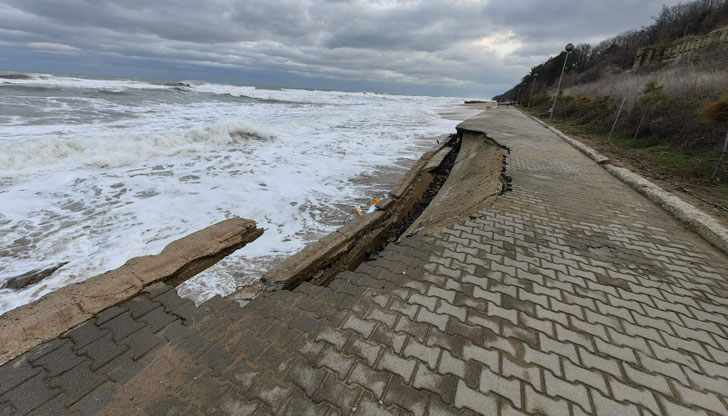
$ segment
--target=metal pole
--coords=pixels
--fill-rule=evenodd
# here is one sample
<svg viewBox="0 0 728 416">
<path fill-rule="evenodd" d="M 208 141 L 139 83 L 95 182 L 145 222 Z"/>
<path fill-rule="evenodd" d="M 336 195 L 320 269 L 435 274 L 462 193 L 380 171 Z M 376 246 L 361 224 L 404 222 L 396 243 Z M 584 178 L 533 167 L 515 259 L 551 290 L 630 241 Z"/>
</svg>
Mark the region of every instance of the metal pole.
<svg viewBox="0 0 728 416">
<path fill-rule="evenodd" d="M 534 77 L 530 94 L 527 108 L 530 108 L 532 97 L 534 91 L 537 74 L 535 74 Z"/>
<path fill-rule="evenodd" d="M 626 96 L 625 95 L 619 109 L 615 120 L 611 129 L 610 133 L 608 137 L 608 142 L 610 141 L 618 121 L 624 105 L 626 100 Z"/>
<path fill-rule="evenodd" d="M 728 134 L 726 134 L 726 136 L 722 152 L 710 178 L 710 182 L 711 184 L 715 183 L 715 180 L 720 170 L 720 167 L 725 157 L 726 153 L 728 153 Z"/>
<path fill-rule="evenodd" d="M 555 108 L 563 76 L 570 52 L 570 51 L 567 50 L 567 54 L 565 58 L 564 63 L 557 87 L 556 93 L 550 113 L 549 120 L 550 122 L 552 119 L 553 115 L 555 112 Z"/>
</svg>

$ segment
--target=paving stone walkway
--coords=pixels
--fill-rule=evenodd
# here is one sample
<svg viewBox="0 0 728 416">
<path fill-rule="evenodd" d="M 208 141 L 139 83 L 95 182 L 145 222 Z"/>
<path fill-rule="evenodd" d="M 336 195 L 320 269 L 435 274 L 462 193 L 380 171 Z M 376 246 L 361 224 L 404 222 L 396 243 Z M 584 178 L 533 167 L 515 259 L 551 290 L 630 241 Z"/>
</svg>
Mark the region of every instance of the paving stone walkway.
<svg viewBox="0 0 728 416">
<path fill-rule="evenodd" d="M 106 310 L 90 322 L 0 367 L 0 414 L 197 414 L 386 415 L 390 414 L 579 415 L 728 415 L 728 258 L 543 127 L 513 109 L 490 110 L 470 122 L 512 150 L 508 173 L 513 179 L 513 191 L 500 197 L 494 206 L 434 235 L 412 237 L 388 246 L 379 257 L 337 277 L 328 288 L 304 284 L 295 290 L 268 293 L 243 306 L 217 297 L 198 308 L 161 285 L 126 304 Z"/>
</svg>

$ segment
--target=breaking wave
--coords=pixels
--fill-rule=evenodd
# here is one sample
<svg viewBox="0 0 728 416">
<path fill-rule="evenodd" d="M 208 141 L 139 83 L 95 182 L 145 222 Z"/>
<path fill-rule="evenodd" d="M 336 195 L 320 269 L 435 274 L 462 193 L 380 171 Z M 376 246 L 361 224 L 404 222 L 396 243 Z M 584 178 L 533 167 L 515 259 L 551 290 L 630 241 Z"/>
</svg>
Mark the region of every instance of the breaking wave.
<svg viewBox="0 0 728 416">
<path fill-rule="evenodd" d="M 62 166 L 90 168 L 112 168 L 141 162 L 155 158 L 183 153 L 198 153 L 218 149 L 232 148 L 249 140 L 262 140 L 273 139 L 275 135 L 241 121 L 214 123 L 202 129 L 172 131 L 164 133 L 126 134 L 101 140 L 89 138 L 44 137 L 36 140 L 6 142 L 4 151 L 0 153 L 0 172 L 9 173 L 26 171 L 31 172 Z"/>
<path fill-rule="evenodd" d="M 16 73 L 10 73 L 6 74 L 0 74 L 0 79 L 17 80 L 32 79 L 32 76 L 28 74 Z"/>
</svg>

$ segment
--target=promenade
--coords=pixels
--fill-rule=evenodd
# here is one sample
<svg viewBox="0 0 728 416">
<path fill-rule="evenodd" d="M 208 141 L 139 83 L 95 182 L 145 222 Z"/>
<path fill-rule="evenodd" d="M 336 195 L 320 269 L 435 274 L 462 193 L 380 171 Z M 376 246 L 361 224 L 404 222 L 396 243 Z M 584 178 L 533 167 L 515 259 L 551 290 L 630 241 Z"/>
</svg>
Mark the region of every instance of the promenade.
<svg viewBox="0 0 728 416">
<path fill-rule="evenodd" d="M 195 414 L 384 415 L 728 415 L 728 257 L 541 125 L 514 109 L 491 109 L 463 123 L 468 129 L 485 132 L 488 137 L 511 149 L 507 173 L 512 179 L 512 191 L 499 196 L 493 205 L 437 232 L 405 237 L 353 271 L 339 274 L 327 288 L 304 283 L 292 291 L 266 292 L 245 305 L 218 296 L 198 307 L 176 295 L 172 287 L 159 284 L 124 304 L 104 310 L 92 320 L 0 367 L 0 415 L 30 414 L 191 415 Z"/>
</svg>

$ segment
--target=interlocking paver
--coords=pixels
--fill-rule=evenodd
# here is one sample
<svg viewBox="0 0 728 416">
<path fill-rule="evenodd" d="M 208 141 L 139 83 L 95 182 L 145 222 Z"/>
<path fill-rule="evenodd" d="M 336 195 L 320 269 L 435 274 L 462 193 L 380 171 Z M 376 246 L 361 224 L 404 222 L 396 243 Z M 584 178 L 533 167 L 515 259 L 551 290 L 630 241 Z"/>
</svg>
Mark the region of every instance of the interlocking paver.
<svg viewBox="0 0 728 416">
<path fill-rule="evenodd" d="M 322 328 L 320 332 L 316 337 L 316 340 L 321 341 L 325 341 L 333 345 L 340 351 L 341 351 L 348 341 L 351 335 L 347 332 L 343 332 L 337 329 L 332 328 L 327 326 Z"/>
<path fill-rule="evenodd" d="M 638 408 L 633 404 L 624 404 L 604 396 L 596 390 L 591 390 L 591 397 L 592 397 L 596 414 L 634 416 L 640 415 Z M 685 413 L 670 413 L 676 415 L 681 415 Z"/>
<path fill-rule="evenodd" d="M 380 399 L 392 375 L 387 372 L 374 370 L 362 362 L 356 364 L 349 377 L 348 384 L 355 383 L 372 392 L 375 398 Z"/>
<path fill-rule="evenodd" d="M 106 332 L 102 330 L 91 321 L 89 321 L 66 333 L 65 335 L 70 338 L 76 348 L 82 348 L 100 338 L 106 334 Z"/>
<path fill-rule="evenodd" d="M 39 366 L 48 371 L 47 377 L 54 377 L 66 371 L 83 362 L 84 358 L 80 357 L 73 350 L 70 343 L 66 343 L 59 348 L 33 362 L 33 366 Z"/>
<path fill-rule="evenodd" d="M 525 395 L 525 410 L 529 413 L 539 415 L 539 414 L 552 415 L 564 415 L 568 414 L 568 403 L 563 399 L 545 395 L 534 390 L 530 385 L 526 384 L 524 389 Z M 605 415 L 610 414 L 617 414 L 615 413 L 604 413 Z"/>
<path fill-rule="evenodd" d="M 322 383 L 327 374 L 326 370 L 320 369 L 315 369 L 310 367 L 302 361 L 298 361 L 292 368 L 290 373 L 290 377 L 292 381 L 305 391 L 306 396 L 311 397 Z"/>
<path fill-rule="evenodd" d="M 350 370 L 356 361 L 355 357 L 344 355 L 331 348 L 327 348 L 318 356 L 317 367 L 325 367 L 333 371 L 340 380 L 345 380 Z"/>
<path fill-rule="evenodd" d="M 412 357 L 416 358 L 420 361 L 426 363 L 432 370 L 436 367 L 438 360 L 441 351 L 439 347 L 431 347 L 418 342 L 415 338 L 410 338 L 403 351 L 402 355 L 405 357 Z"/>
<path fill-rule="evenodd" d="M 403 378 L 407 383 L 411 379 L 416 363 L 415 359 L 406 359 L 392 353 L 388 350 L 385 350 L 381 357 L 377 367 L 379 369 L 389 371 Z"/>
<path fill-rule="evenodd" d="M 462 358 L 465 360 L 475 360 L 487 366 L 494 371 L 498 370 L 499 360 L 499 355 L 497 351 L 492 349 L 488 349 L 472 344 L 468 344 L 463 347 L 463 351 Z"/>
<path fill-rule="evenodd" d="M 370 366 L 374 366 L 380 353 L 382 346 L 364 341 L 358 337 L 354 337 L 347 347 L 346 352 L 356 356 L 366 361 Z"/>
<path fill-rule="evenodd" d="M 490 415 L 497 414 L 498 406 L 496 396 L 492 395 L 485 395 L 478 391 L 470 388 L 461 380 L 459 380 L 454 400 L 454 406 L 458 408 L 466 408 L 483 415 Z"/>
<path fill-rule="evenodd" d="M 479 390 L 484 393 L 495 393 L 510 400 L 518 408 L 522 407 L 521 388 L 521 382 L 515 378 L 508 378 L 486 369 L 482 369 Z"/>
<path fill-rule="evenodd" d="M 144 327 L 144 323 L 135 320 L 131 318 L 131 314 L 128 312 L 124 312 L 100 325 L 101 328 L 109 329 L 113 335 L 113 339 L 117 342 L 143 327 Z"/>
<path fill-rule="evenodd" d="M 111 334 L 108 334 L 82 348 L 79 352 L 87 356 L 92 360 L 91 369 L 95 370 L 103 366 L 128 350 L 128 347 L 113 342 Z"/>
<path fill-rule="evenodd" d="M 343 414 L 349 414 L 356 403 L 361 393 L 361 389 L 357 387 L 350 388 L 341 382 L 337 381 L 336 377 L 330 374 L 324 381 L 315 394 L 313 399 L 316 401 L 322 401 L 324 400 L 335 405 L 341 410 Z"/>
<path fill-rule="evenodd" d="M 728 414 L 728 259 L 658 208 L 539 125 L 513 110 L 490 110 L 478 119 L 491 138 L 511 148 L 507 173 L 512 177 L 512 191 L 499 196 L 493 205 L 433 234 L 404 237 L 352 272 L 341 272 L 326 288 L 306 282 L 292 291 L 263 292 L 242 308 L 235 302 L 218 296 L 198 307 L 165 284 L 155 284 L 135 299 L 98 313 L 96 318 L 0 367 L 0 412 L 88 412 L 129 413 L 130 407 L 160 415 L 184 408 L 186 414 L 350 414 L 440 414 L 533 415 Z"/>
<path fill-rule="evenodd" d="M 0 403 L 5 402 L 10 403 L 15 414 L 25 414 L 39 407 L 44 403 L 60 393 L 57 389 L 53 389 L 46 386 L 43 380 L 43 375 L 39 374 L 28 379 L 24 382 L 16 387 L 0 396 Z"/>
<path fill-rule="evenodd" d="M 59 376 L 50 380 L 50 386 L 55 388 L 59 387 L 65 394 L 67 398 L 65 405 L 69 406 L 76 402 L 102 384 L 106 381 L 105 377 L 91 371 L 87 365 L 81 364 Z"/>
<path fill-rule="evenodd" d="M 28 355 L 24 354 L 17 358 L 0 367 L 0 397 L 6 392 L 22 383 L 35 375 L 39 374 L 42 370 L 42 369 L 31 366 Z"/>
<path fill-rule="evenodd" d="M 449 315 L 443 314 L 433 313 L 429 310 L 423 307 L 421 307 L 416 318 L 416 321 L 430 324 L 436 327 L 442 331 L 445 331 L 449 319 Z"/>
<path fill-rule="evenodd" d="M 524 362 L 517 362 L 506 355 L 504 355 L 502 361 L 501 374 L 506 377 L 514 377 L 532 385 L 539 391 L 543 391 L 543 387 L 541 381 L 541 369 L 537 366 L 528 365 Z"/>
</svg>

